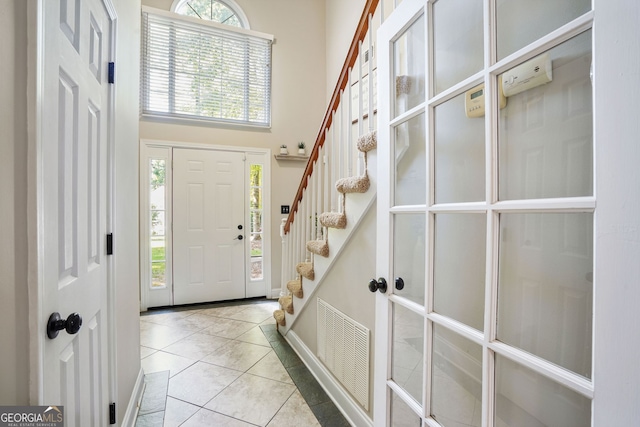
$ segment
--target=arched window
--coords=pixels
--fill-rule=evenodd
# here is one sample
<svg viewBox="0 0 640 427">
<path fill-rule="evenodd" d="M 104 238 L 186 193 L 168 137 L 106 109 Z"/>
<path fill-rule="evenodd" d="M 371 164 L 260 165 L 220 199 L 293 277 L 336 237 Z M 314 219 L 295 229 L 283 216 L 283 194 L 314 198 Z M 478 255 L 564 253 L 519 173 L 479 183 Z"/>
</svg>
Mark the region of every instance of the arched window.
<svg viewBox="0 0 640 427">
<path fill-rule="evenodd" d="M 172 5 L 171 10 L 176 13 L 183 15 L 195 17 L 219 23 L 247 29 L 250 28 L 249 23 L 242 9 L 232 0 L 175 0 Z"/>
<path fill-rule="evenodd" d="M 175 0 L 172 9 L 173 13 L 142 6 L 142 46 L 141 115 L 150 119 L 191 120 L 200 125 L 204 122 L 227 125 L 231 124 L 258 127 L 271 127 L 271 46 L 274 36 L 248 29 L 248 22 L 239 8 L 232 9 L 232 0 Z"/>
</svg>

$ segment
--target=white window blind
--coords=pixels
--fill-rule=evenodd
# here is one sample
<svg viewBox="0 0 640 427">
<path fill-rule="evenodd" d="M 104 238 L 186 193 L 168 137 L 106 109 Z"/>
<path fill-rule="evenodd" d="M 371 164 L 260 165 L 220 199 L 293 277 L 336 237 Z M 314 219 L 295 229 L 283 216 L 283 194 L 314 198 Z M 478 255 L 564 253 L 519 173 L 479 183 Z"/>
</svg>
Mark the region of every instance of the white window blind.
<svg viewBox="0 0 640 427">
<path fill-rule="evenodd" d="M 141 103 L 143 116 L 170 117 L 266 127 L 270 127 L 271 57 L 272 37 L 253 31 L 226 26 L 145 7 L 142 13 L 142 64 Z"/>
</svg>

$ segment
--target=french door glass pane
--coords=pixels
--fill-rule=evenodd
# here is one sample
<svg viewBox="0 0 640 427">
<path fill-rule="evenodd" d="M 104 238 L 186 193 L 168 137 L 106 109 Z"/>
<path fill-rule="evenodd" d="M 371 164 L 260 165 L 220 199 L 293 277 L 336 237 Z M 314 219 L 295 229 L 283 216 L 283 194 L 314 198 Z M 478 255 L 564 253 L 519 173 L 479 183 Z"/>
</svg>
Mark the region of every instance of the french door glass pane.
<svg viewBox="0 0 640 427">
<path fill-rule="evenodd" d="M 425 126 L 425 117 L 423 113 L 397 126 L 395 130 L 395 150 L 394 154 L 396 159 L 394 205 L 418 205 L 426 203 L 426 149 Z"/>
<path fill-rule="evenodd" d="M 591 400 L 502 356 L 496 355 L 495 373 L 496 377 L 496 401 L 495 405 L 496 417 L 496 427 L 525 426 L 537 426 L 579 427 L 591 425 Z"/>
<path fill-rule="evenodd" d="M 501 200 L 514 199 L 529 199 L 586 196 L 593 195 L 593 124 L 592 89 L 590 74 L 592 56 L 591 47 L 591 31 L 587 31 L 519 66 L 502 74 L 503 89 L 508 100 L 506 108 L 499 111 L 499 194 Z M 531 80 L 542 85 L 532 87 L 525 85 L 518 86 L 517 82 L 527 70 L 537 68 L 541 74 Z"/>
<path fill-rule="evenodd" d="M 541 357 L 587 378 L 591 377 L 593 297 L 593 213 L 538 213 L 518 214 L 500 214 L 500 232 L 497 339 Z"/>
<path fill-rule="evenodd" d="M 392 391 L 391 394 L 391 401 L 390 410 L 391 426 L 398 427 L 420 427 L 422 424 L 421 419 L 397 394 Z"/>
<path fill-rule="evenodd" d="M 424 16 L 421 16 L 393 43 L 394 61 L 393 69 L 394 85 L 392 85 L 394 89 L 395 110 L 395 117 L 424 102 L 425 98 L 425 37 L 425 23 Z"/>
<path fill-rule="evenodd" d="M 432 387 L 431 416 L 444 426 L 467 426 L 480 427 L 482 411 L 482 347 L 441 326 L 434 325 L 433 348 L 433 363 L 431 379 Z"/>
<path fill-rule="evenodd" d="M 591 10 L 592 0 L 535 1 L 527 0 L 497 0 L 497 29 L 498 61 L 503 58 L 533 42 L 543 36 Z"/>
<path fill-rule="evenodd" d="M 483 117 L 467 117 L 465 107 L 465 93 L 435 107 L 435 203 L 480 201 L 485 199 L 485 129 Z"/>
<path fill-rule="evenodd" d="M 435 219 L 434 277 L 434 311 L 438 313 L 452 318 L 476 329 L 483 330 L 484 316 L 486 233 L 486 214 L 459 214 L 436 214 Z"/>
<path fill-rule="evenodd" d="M 422 402 L 423 389 L 422 384 L 424 359 L 423 354 L 424 332 L 424 321 L 423 317 L 397 303 L 393 305 L 393 334 L 392 357 L 391 375 L 393 380 L 405 390 L 418 402 Z"/>
<path fill-rule="evenodd" d="M 483 0 L 441 0 L 434 3 L 433 10 L 434 65 L 435 71 L 434 82 L 437 94 L 481 70 L 484 62 L 483 31 Z"/>
<path fill-rule="evenodd" d="M 394 263 L 393 278 L 400 278 L 405 286 L 401 289 L 394 288 L 393 293 L 411 300 L 424 306 L 425 286 L 425 242 L 426 220 L 424 214 L 399 214 L 394 217 L 394 236 L 393 257 Z M 395 283 L 390 283 L 389 286 L 395 286 Z"/>
</svg>

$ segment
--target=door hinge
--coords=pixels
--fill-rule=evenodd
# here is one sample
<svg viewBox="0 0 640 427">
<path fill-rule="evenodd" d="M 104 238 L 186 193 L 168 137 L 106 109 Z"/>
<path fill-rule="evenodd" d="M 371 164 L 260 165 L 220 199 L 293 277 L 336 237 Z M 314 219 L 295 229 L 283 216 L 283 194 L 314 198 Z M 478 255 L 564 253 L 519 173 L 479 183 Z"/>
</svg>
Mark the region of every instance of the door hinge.
<svg viewBox="0 0 640 427">
<path fill-rule="evenodd" d="M 115 402 L 109 404 L 109 424 L 114 425 L 112 424 L 116 424 L 116 406 Z"/>
<path fill-rule="evenodd" d="M 110 84 L 114 84 L 115 80 L 115 63 L 113 62 L 109 62 L 108 65 L 108 83 Z"/>
<path fill-rule="evenodd" d="M 112 255 L 113 253 L 113 233 L 108 233 L 106 237 L 106 254 L 108 255 Z"/>
</svg>

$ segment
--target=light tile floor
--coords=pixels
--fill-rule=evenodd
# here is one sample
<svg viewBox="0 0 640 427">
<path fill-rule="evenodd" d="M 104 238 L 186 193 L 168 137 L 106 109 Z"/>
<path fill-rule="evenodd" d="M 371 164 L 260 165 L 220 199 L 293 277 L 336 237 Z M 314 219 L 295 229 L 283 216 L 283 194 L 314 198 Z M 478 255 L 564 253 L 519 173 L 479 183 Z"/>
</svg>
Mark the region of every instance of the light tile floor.
<svg viewBox="0 0 640 427">
<path fill-rule="evenodd" d="M 136 426 L 228 426 L 232 427 L 253 426 L 345 426 L 349 425 L 283 338 L 277 333 L 272 313 L 278 306 L 277 302 L 266 300 L 248 300 L 248 301 L 185 307 L 143 313 L 140 319 L 141 341 L 141 361 L 145 376 L 146 386 Z"/>
</svg>

